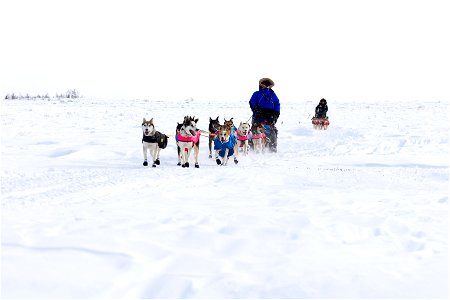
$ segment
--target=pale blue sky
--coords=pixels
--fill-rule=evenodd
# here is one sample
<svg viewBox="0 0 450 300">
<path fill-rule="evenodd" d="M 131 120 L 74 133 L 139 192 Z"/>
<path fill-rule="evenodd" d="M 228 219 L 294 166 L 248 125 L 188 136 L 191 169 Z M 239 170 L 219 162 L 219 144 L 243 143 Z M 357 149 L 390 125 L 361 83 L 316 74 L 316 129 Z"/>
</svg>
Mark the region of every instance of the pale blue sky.
<svg viewBox="0 0 450 300">
<path fill-rule="evenodd" d="M 2 16 L 0 20 L 1 53 L 0 90 L 3 94 L 8 92 L 53 93 L 73 88 L 88 96 L 183 99 L 189 97 L 216 100 L 237 99 L 248 100 L 261 77 L 271 77 L 275 82 L 274 89 L 282 100 L 318 100 L 323 97 L 331 100 L 445 100 L 449 98 L 449 30 L 450 26 L 448 1 L 230 1 L 45 1 L 1 0 L 0 5 Z"/>
</svg>

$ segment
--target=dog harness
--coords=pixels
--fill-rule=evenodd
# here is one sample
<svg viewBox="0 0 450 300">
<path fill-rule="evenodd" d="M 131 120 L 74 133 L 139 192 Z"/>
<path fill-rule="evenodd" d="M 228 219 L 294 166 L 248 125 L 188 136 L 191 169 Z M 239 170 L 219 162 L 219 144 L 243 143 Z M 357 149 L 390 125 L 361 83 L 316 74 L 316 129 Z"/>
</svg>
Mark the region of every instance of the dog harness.
<svg viewBox="0 0 450 300">
<path fill-rule="evenodd" d="M 265 138 L 266 136 L 266 134 L 265 133 L 261 133 L 257 135 L 252 135 L 252 139 L 258 139 Z"/>
<path fill-rule="evenodd" d="M 248 140 L 248 134 L 244 136 L 240 135 L 238 131 L 237 132 L 236 131 L 237 135 L 239 141 L 243 141 Z"/>
<path fill-rule="evenodd" d="M 156 134 L 152 135 L 154 136 L 147 136 L 143 135 L 143 137 L 142 142 L 153 143 L 157 143 L 158 141 L 157 136 L 156 138 Z"/>
<path fill-rule="evenodd" d="M 182 136 L 180 132 L 178 130 L 177 137 L 177 141 L 186 142 L 193 142 L 195 144 L 199 141 L 200 135 L 200 131 L 197 131 L 195 136 Z"/>
</svg>

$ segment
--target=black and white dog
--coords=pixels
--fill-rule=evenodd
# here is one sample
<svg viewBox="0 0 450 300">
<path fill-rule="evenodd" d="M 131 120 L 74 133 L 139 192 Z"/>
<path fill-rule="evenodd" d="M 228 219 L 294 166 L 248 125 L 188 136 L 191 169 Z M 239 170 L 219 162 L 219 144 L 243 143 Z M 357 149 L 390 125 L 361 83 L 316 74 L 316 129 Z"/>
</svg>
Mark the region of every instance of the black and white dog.
<svg viewBox="0 0 450 300">
<path fill-rule="evenodd" d="M 143 165 L 148 167 L 147 157 L 148 151 L 152 157 L 153 161 L 152 167 L 156 167 L 156 165 L 160 165 L 159 157 L 161 148 L 159 147 L 158 142 L 162 135 L 156 130 L 153 122 L 153 118 L 147 120 L 143 118 L 142 126 L 143 136 L 142 140 L 144 160 Z"/>
<path fill-rule="evenodd" d="M 190 155 L 193 149 L 195 153 L 195 168 L 199 168 L 198 160 L 199 152 L 199 148 L 200 130 L 197 129 L 197 125 L 198 119 L 195 119 L 195 117 L 185 116 L 183 123 L 177 125 L 176 134 L 177 147 L 178 155 L 178 165 L 180 165 L 184 168 L 189 166 L 189 161 Z"/>
</svg>

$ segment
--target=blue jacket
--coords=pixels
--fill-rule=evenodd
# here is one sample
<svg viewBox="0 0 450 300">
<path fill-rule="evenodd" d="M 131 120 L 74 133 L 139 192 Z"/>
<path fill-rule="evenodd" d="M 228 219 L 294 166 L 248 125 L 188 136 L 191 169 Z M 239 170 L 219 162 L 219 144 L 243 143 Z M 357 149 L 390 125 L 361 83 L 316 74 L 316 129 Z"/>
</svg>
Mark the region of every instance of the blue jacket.
<svg viewBox="0 0 450 300">
<path fill-rule="evenodd" d="M 230 135 L 228 142 L 222 144 L 217 136 L 214 140 L 214 150 L 220 150 L 219 152 L 219 156 L 222 157 L 226 156 L 225 155 L 225 149 L 229 148 L 228 157 L 229 157 L 233 155 L 234 153 L 234 147 L 236 143 L 236 140 L 234 136 L 232 135 Z"/>
<path fill-rule="evenodd" d="M 250 106 L 252 110 L 258 109 L 271 110 L 279 113 L 280 111 L 280 103 L 278 98 L 273 90 L 268 88 L 259 88 L 261 89 L 255 92 L 254 92 L 249 102 Z"/>
</svg>

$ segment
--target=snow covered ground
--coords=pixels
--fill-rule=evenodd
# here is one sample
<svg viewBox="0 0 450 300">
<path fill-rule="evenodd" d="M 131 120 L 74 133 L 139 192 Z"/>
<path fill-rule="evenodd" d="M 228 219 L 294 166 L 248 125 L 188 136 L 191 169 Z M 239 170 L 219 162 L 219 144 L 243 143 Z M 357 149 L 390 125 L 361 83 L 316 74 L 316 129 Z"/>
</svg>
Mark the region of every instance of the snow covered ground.
<svg viewBox="0 0 450 300">
<path fill-rule="evenodd" d="M 421 102 L 341 103 L 328 99 L 331 124 L 328 131 L 313 131 L 310 121 L 316 102 L 281 100 L 282 112 L 279 121 L 279 151 L 275 154 L 241 156 L 239 164 L 221 167 L 208 157 L 206 136 L 201 139 L 200 169 L 177 167 L 176 148 L 173 135 L 169 140 L 169 146 L 161 152 L 161 165 L 156 168 L 142 167 L 141 122 L 143 117 L 154 118 L 157 130 L 172 136 L 176 125 L 187 114 L 200 118 L 199 127 L 207 131 L 209 117 L 234 118 L 235 122 L 249 120 L 250 114 L 247 101 L 222 103 L 189 99 L 177 101 L 80 99 L 76 100 L 1 100 L 1 230 L 1 295 L 6 298 L 384 298 L 449 298 L 449 105 L 444 102 Z"/>
</svg>

